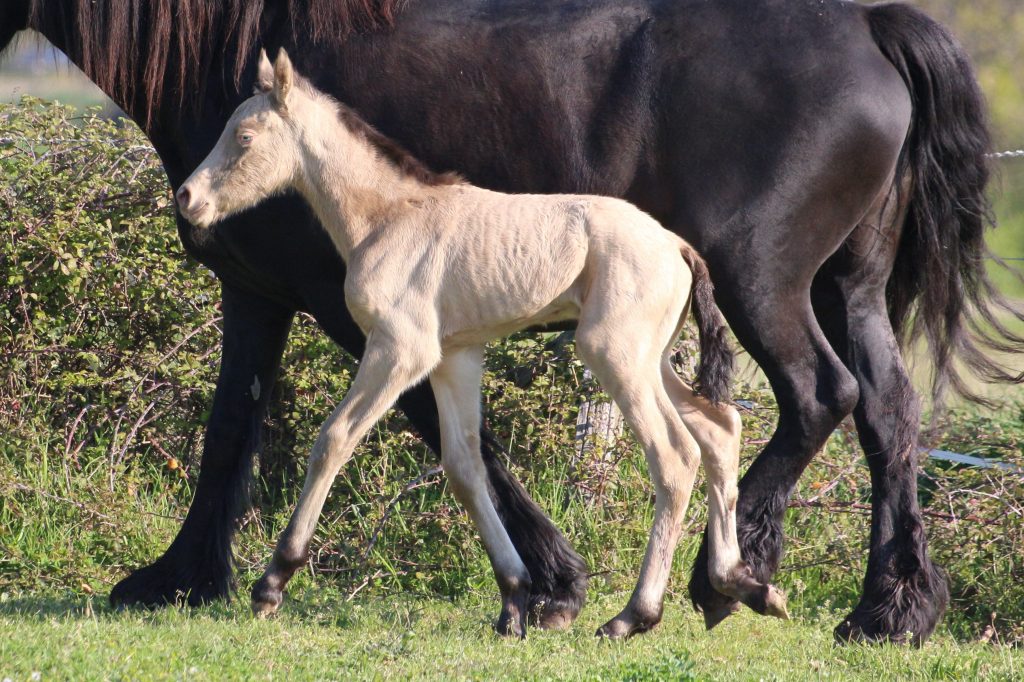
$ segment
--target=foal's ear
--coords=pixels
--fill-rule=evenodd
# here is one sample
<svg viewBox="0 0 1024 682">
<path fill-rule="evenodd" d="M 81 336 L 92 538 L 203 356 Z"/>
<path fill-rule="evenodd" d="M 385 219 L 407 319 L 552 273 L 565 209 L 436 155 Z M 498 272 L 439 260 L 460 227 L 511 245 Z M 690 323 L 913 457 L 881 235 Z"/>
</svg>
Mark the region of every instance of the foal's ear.
<svg viewBox="0 0 1024 682">
<path fill-rule="evenodd" d="M 254 94 L 259 93 L 266 93 L 273 90 L 274 78 L 274 70 L 265 49 L 261 49 L 260 52 L 257 76 L 256 82 L 254 88 Z"/>
<path fill-rule="evenodd" d="M 279 107 L 286 110 L 288 107 L 288 99 L 292 89 L 293 83 L 293 69 L 292 64 L 285 50 L 280 48 L 274 66 L 274 75 L 273 96 Z"/>
</svg>

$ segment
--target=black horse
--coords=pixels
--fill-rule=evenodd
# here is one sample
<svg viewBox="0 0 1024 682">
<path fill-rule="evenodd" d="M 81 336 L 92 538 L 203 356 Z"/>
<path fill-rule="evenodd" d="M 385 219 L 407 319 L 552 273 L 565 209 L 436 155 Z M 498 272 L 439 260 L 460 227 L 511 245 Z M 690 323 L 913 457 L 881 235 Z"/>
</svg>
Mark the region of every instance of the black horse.
<svg viewBox="0 0 1024 682">
<path fill-rule="evenodd" d="M 839 422 L 852 413 L 873 479 L 870 554 L 861 602 L 835 632 L 838 638 L 923 640 L 934 629 L 949 599 L 944 574 L 930 562 L 916 492 L 918 405 L 901 358 L 900 344 L 923 334 L 933 349 L 937 395 L 948 384 L 963 389 L 952 358 L 990 380 L 1024 381 L 985 357 L 987 347 L 1021 351 L 1024 341 L 997 325 L 990 312 L 1002 304 L 984 276 L 988 136 L 980 93 L 962 50 L 944 29 L 919 11 L 898 4 L 869 7 L 838 0 L 409 0 L 5 0 L 0 10 L 0 50 L 23 28 L 35 28 L 61 49 L 145 128 L 176 188 L 211 147 L 230 112 L 251 88 L 257 46 L 287 47 L 302 72 L 437 169 L 455 169 L 477 184 L 507 191 L 599 193 L 627 197 L 693 243 L 709 261 L 718 301 L 741 343 L 764 369 L 781 410 L 775 434 L 742 480 L 739 512 L 742 553 L 763 582 L 777 570 L 782 554 L 781 518 L 799 475 Z M 118 583 L 110 597 L 114 604 L 200 603 L 230 593 L 232 539 L 269 390 L 251 395 L 254 375 L 265 388 L 273 382 L 293 314 L 308 310 L 335 341 L 358 356 L 364 342 L 340 301 L 345 268 L 308 211 L 296 198 L 279 198 L 219 229 L 204 242 L 180 219 L 179 232 L 188 252 L 213 269 L 223 282 L 224 354 L 194 502 L 175 541 L 161 558 Z M 541 624 L 570 623 L 583 603 L 585 565 L 502 465 L 494 440 L 485 438 L 490 481 L 500 514 L 531 573 Z M 702 550 L 690 581 L 691 597 L 711 627 L 731 612 L 735 604 L 711 588 Z M 420 387 L 400 403 L 426 441 L 437 451 L 438 433 L 432 395 Z"/>
</svg>

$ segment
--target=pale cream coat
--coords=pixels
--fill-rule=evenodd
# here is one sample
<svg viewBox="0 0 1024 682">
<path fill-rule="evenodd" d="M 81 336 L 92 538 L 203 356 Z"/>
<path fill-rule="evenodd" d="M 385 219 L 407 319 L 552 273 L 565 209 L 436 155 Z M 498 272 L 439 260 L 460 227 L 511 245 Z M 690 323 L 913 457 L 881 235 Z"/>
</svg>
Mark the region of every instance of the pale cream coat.
<svg viewBox="0 0 1024 682">
<path fill-rule="evenodd" d="M 578 319 L 576 339 L 579 355 L 618 404 L 645 451 L 656 490 L 655 521 L 635 592 L 624 610 L 601 629 L 600 634 L 621 638 L 651 628 L 660 618 L 671 563 L 699 460 L 703 457 L 709 481 L 710 574 L 716 589 L 748 602 L 760 599 L 769 614 L 785 615 L 784 597 L 772 587 L 755 582 L 740 557 L 735 528 L 740 421 L 733 407 L 710 404 L 677 377 L 667 358 L 685 315 L 694 279 L 681 253 L 690 247 L 634 206 L 614 198 L 567 195 L 510 195 L 405 172 L 369 141 L 363 129 L 347 125 L 337 103 L 298 79 L 283 52 L 271 73 L 266 63 L 261 74 L 269 90 L 240 105 L 215 148 L 177 193 L 181 212 L 203 228 L 268 196 L 294 187 L 309 201 L 347 265 L 344 302 L 367 337 L 366 350 L 350 392 L 327 420 L 313 449 L 307 479 L 295 512 L 252 599 L 258 614 L 276 611 L 284 584 L 302 561 L 333 479 L 358 442 L 404 390 L 428 376 L 437 401 L 442 431 L 442 461 L 457 498 L 466 505 L 491 559 L 504 599 L 498 630 L 524 636 L 530 578 L 489 498 L 480 448 L 480 385 L 485 343 L 526 327 L 569 319 Z"/>
</svg>

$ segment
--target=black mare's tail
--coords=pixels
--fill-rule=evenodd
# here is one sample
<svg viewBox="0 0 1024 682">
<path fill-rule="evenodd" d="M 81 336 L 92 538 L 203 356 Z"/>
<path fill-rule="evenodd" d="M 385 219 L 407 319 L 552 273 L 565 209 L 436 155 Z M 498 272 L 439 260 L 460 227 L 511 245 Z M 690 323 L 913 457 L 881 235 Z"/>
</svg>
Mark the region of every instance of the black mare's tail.
<svg viewBox="0 0 1024 682">
<path fill-rule="evenodd" d="M 500 445 L 485 429 L 481 450 L 486 467 L 490 489 L 496 510 L 517 552 L 529 571 L 532 582 L 529 609 L 531 621 L 542 627 L 563 628 L 571 624 L 585 604 L 588 576 L 588 568 L 585 562 L 572 548 L 564 537 L 505 466 L 498 453 L 503 452 Z"/>
<path fill-rule="evenodd" d="M 694 388 L 700 394 L 716 404 L 729 401 L 734 357 L 728 338 L 726 323 L 713 298 L 713 287 L 705 261 L 690 245 L 684 242 L 679 249 L 693 276 L 693 287 L 691 299 L 694 316 L 698 328 L 700 353 Z"/>
<path fill-rule="evenodd" d="M 984 241 L 984 229 L 993 223 L 991 207 L 984 193 L 990 174 L 988 154 L 991 147 L 983 98 L 964 51 L 945 28 L 918 10 L 903 4 L 886 4 L 865 8 L 874 41 L 901 75 L 911 95 L 914 117 L 897 167 L 896 187 L 906 178 L 910 180 L 906 219 L 887 291 L 889 317 L 898 338 L 905 344 L 924 334 L 934 361 L 933 397 L 938 404 L 947 385 L 971 400 L 985 402 L 970 391 L 954 365 L 955 357 L 969 370 L 988 381 L 1024 383 L 1024 372 L 1016 374 L 987 356 L 985 352 L 1024 353 L 1024 337 L 1010 331 L 997 316 L 1001 311 L 1022 320 L 1024 315 L 995 290 L 985 271 L 985 259 L 990 256 Z"/>
</svg>

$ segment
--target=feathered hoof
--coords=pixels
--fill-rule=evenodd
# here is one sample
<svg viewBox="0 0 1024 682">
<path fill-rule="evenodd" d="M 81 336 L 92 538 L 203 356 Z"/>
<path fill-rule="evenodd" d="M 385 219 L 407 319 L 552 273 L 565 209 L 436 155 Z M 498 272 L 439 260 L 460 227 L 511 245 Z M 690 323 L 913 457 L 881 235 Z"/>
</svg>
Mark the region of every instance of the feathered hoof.
<svg viewBox="0 0 1024 682">
<path fill-rule="evenodd" d="M 571 627 L 578 616 L 585 601 L 586 593 L 585 589 L 586 583 L 582 582 L 582 589 L 569 591 L 560 596 L 532 594 L 530 598 L 529 624 L 540 629 L 549 630 L 565 630 Z"/>
<path fill-rule="evenodd" d="M 927 640 L 941 619 L 949 600 L 948 584 L 943 571 L 926 558 L 919 570 L 904 576 L 881 575 L 869 577 L 867 589 L 859 604 L 834 630 L 836 643 L 893 643 L 920 646 Z"/>
<path fill-rule="evenodd" d="M 165 555 L 155 563 L 138 569 L 115 585 L 109 597 L 110 606 L 118 610 L 132 607 L 155 608 L 173 604 L 186 604 L 190 606 L 198 606 L 229 597 L 232 587 L 230 573 L 199 566 L 194 559 L 179 564 Z"/>
</svg>

